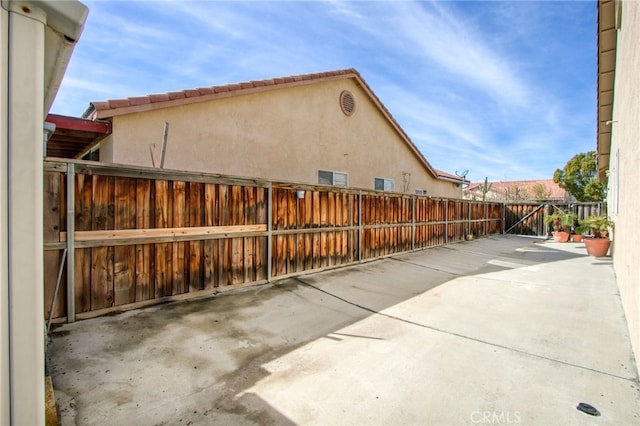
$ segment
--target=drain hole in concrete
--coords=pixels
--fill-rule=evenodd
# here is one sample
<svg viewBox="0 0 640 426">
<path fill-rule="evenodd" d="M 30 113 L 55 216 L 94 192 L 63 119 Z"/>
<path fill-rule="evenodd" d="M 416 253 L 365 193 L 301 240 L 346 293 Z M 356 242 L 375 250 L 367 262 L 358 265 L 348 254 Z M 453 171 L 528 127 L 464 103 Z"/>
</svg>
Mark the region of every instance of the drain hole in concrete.
<svg viewBox="0 0 640 426">
<path fill-rule="evenodd" d="M 576 408 L 580 411 L 592 416 L 600 416 L 600 413 L 597 409 L 591 405 L 583 402 L 580 402 Z"/>
</svg>

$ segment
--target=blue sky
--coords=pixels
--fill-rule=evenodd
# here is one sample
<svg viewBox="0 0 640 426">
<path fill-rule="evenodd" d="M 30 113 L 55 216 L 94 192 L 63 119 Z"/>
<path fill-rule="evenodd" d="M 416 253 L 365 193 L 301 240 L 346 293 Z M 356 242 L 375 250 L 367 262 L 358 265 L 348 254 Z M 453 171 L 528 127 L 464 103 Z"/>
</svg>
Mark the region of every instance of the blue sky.
<svg viewBox="0 0 640 426">
<path fill-rule="evenodd" d="M 452 173 L 467 170 L 471 181 L 538 179 L 549 178 L 575 154 L 595 149 L 596 121 L 596 5 L 594 1 L 461 1 L 416 2 L 412 1 L 297 1 L 287 2 L 245 1 L 83 1 L 91 9 L 82 37 L 79 41 L 51 112 L 80 117 L 90 102 L 215 85 L 355 67 L 433 167 Z"/>
</svg>

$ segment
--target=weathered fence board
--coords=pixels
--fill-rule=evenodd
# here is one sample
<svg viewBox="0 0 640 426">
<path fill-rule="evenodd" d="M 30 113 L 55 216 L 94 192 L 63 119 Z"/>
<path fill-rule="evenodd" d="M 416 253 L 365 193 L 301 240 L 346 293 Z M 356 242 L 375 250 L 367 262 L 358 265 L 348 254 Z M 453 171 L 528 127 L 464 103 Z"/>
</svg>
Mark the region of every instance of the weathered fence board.
<svg viewBox="0 0 640 426">
<path fill-rule="evenodd" d="M 138 244 L 134 246 L 135 248 L 135 287 L 134 301 L 142 301 L 149 300 L 153 291 L 152 285 L 154 274 L 154 267 L 151 244 Z M 148 179 L 137 179 L 136 184 L 136 225 L 141 228 L 145 229 L 150 228 L 151 220 L 151 206 L 153 202 L 151 198 L 151 181 Z"/>
<path fill-rule="evenodd" d="M 48 172 L 44 174 L 44 186 L 43 233 L 44 241 L 54 241 L 59 240 L 61 229 L 60 216 L 61 218 L 61 210 L 65 209 L 63 193 L 64 189 L 63 174 Z M 44 251 L 44 270 L 50 272 L 44 276 L 44 294 L 46 309 L 50 308 L 56 286 L 58 273 L 62 256 L 62 250 Z M 53 318 L 65 315 L 66 306 L 64 297 L 58 297 L 55 304 L 52 309 L 53 313 Z M 66 271 L 63 277 L 64 283 L 66 280 Z M 50 312 L 47 312 L 47 318 Z"/>
<path fill-rule="evenodd" d="M 273 183 L 251 179 L 133 167 L 123 167 L 71 160 L 67 162 L 46 162 L 44 175 L 45 271 L 44 291 L 48 315 L 63 251 L 71 242 L 73 248 L 72 288 L 68 289 L 63 278 L 52 314 L 60 321 L 67 316 L 64 294 L 69 291 L 75 302 L 74 317 L 83 318 L 122 309 L 201 295 L 307 272 L 348 265 L 398 253 L 464 240 L 470 234 L 481 236 L 502 232 L 502 204 L 496 204 L 320 186 Z M 66 233 L 66 172 L 68 162 L 75 166 L 73 216 L 75 228 L 71 236 Z"/>
</svg>

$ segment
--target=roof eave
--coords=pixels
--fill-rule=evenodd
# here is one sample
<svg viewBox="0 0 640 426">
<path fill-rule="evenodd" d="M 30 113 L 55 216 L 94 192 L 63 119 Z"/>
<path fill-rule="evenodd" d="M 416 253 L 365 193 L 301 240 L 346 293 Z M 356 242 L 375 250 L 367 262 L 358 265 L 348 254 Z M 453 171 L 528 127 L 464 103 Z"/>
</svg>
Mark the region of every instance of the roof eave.
<svg viewBox="0 0 640 426">
<path fill-rule="evenodd" d="M 463 184 L 467 185 L 471 182 L 465 179 L 458 179 L 446 176 L 439 175 L 436 177 L 440 180 L 446 181 L 458 184 Z"/>
<path fill-rule="evenodd" d="M 606 182 L 609 165 L 611 140 L 613 122 L 613 106 L 617 36 L 616 17 L 619 12 L 615 0 L 599 0 L 597 4 L 597 135 L 596 146 L 598 179 Z"/>
</svg>

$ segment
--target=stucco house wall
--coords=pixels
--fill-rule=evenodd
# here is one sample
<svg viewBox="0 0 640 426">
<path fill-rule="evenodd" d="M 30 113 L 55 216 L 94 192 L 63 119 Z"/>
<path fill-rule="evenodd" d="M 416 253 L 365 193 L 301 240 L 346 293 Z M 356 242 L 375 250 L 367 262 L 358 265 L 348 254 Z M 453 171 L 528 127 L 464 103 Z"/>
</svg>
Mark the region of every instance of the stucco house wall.
<svg viewBox="0 0 640 426">
<path fill-rule="evenodd" d="M 428 196 L 462 198 L 461 182 L 438 177 L 403 132 L 357 77 L 347 75 L 340 78 L 320 79 L 303 84 L 263 88 L 247 93 L 230 94 L 202 101 L 196 97 L 180 104 L 160 107 L 149 104 L 136 107 L 126 103 L 125 114 L 120 108 L 98 109 L 93 116 L 111 119 L 113 132 L 100 146 L 100 160 L 117 163 L 152 166 L 149 144 L 155 144 L 155 154 L 160 157 L 164 123 L 169 122 L 164 168 L 189 170 L 303 183 L 318 184 L 318 170 L 348 173 L 348 187 L 374 189 L 374 178 L 393 179 L 395 192 L 415 194 L 417 190 L 425 190 Z M 345 89 L 351 93 L 355 102 L 355 111 L 349 117 L 341 109 L 340 96 Z"/>
<path fill-rule="evenodd" d="M 640 80 L 638 76 L 640 63 L 640 2 L 626 1 L 618 4 L 620 16 L 617 32 L 617 40 L 614 89 L 613 118 L 611 124 L 611 138 L 607 200 L 609 213 L 615 224 L 613 251 L 613 262 L 636 359 L 640 359 L 640 262 L 640 250 L 638 244 L 640 240 L 640 222 L 638 218 L 640 213 Z"/>
</svg>

